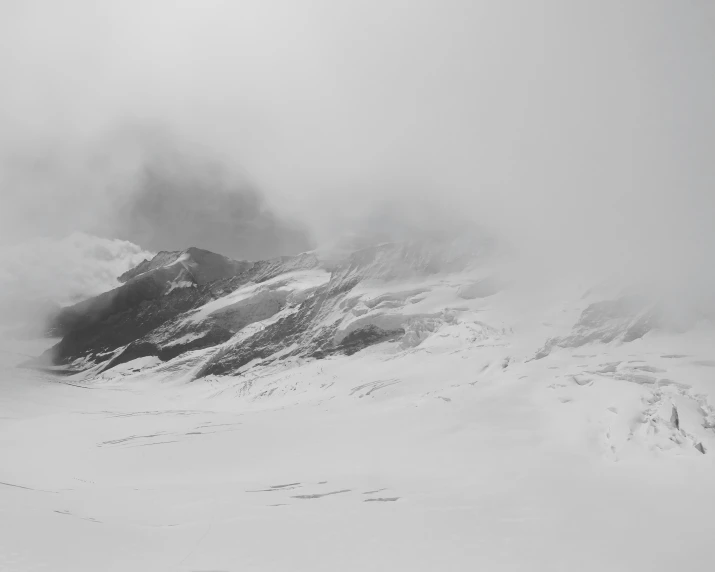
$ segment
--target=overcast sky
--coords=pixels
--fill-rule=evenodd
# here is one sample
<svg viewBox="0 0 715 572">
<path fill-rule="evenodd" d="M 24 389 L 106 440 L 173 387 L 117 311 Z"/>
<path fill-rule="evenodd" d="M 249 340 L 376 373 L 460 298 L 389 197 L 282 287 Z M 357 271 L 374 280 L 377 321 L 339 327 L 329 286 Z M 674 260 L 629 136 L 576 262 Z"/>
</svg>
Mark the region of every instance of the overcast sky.
<svg viewBox="0 0 715 572">
<path fill-rule="evenodd" d="M 144 247 L 180 248 L 198 240 L 235 256 L 267 255 L 307 247 L 348 227 L 351 220 L 387 200 L 407 205 L 431 201 L 509 237 L 542 264 L 552 260 L 589 263 L 617 257 L 689 271 L 702 265 L 713 247 L 715 156 L 715 3 L 708 0 L 490 0 L 134 0 L 3 0 L 0 4 L 0 118 L 1 188 L 0 241 L 80 230 L 142 242 Z M 168 208 L 170 190 L 176 188 L 176 202 Z M 258 231 L 244 231 L 250 217 Z"/>
</svg>

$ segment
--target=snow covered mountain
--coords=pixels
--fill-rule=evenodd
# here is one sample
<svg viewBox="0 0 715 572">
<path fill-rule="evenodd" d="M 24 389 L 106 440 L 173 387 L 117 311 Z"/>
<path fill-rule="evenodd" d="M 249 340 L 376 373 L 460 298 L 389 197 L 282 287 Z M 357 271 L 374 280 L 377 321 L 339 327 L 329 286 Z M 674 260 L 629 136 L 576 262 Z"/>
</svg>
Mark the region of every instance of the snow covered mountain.
<svg viewBox="0 0 715 572">
<path fill-rule="evenodd" d="M 640 350 L 670 338 L 684 338 L 687 334 L 670 332 L 659 319 L 659 306 L 639 296 L 612 290 L 606 300 L 599 293 L 571 291 L 556 301 L 558 310 L 541 305 L 525 310 L 522 287 L 505 280 L 493 259 L 490 245 L 451 240 L 386 243 L 367 247 L 326 263 L 316 252 L 258 262 L 235 261 L 201 249 L 160 253 L 120 276 L 122 286 L 63 310 L 54 326 L 66 336 L 44 356 L 87 384 L 131 374 L 185 382 L 200 380 L 244 387 L 251 399 L 290 391 L 281 374 L 295 369 L 296 375 L 313 364 L 365 351 L 401 363 L 416 354 L 460 354 L 462 359 L 489 356 L 485 371 L 521 370 L 528 375 L 543 368 L 544 358 L 558 360 L 567 355 L 579 363 L 556 376 L 568 381 L 552 388 L 590 386 L 598 378 L 642 385 L 647 395 L 668 396 L 674 412 L 683 398 L 701 422 L 674 427 L 669 406 L 652 418 L 681 436 L 672 441 L 703 453 L 715 444 L 711 430 L 715 417 L 692 384 L 670 377 L 676 364 L 697 370 L 708 378 L 709 359 L 686 359 L 675 351 L 646 359 Z M 634 359 L 615 359 L 621 353 Z"/>
<path fill-rule="evenodd" d="M 362 249 L 335 263 L 326 263 L 313 253 L 258 262 L 236 262 L 219 255 L 195 248 L 180 252 L 162 252 L 120 276 L 123 286 L 64 309 L 56 318 L 52 329 L 65 337 L 48 355 L 55 364 L 70 364 L 79 370 L 98 365 L 105 370 L 138 357 L 157 356 L 164 362 L 188 351 L 222 345 L 219 357 L 213 355 L 200 374 L 237 372 L 243 365 L 257 358 L 327 355 L 334 352 L 351 353 L 389 338 L 401 339 L 403 344 L 418 343 L 421 329 L 434 322 L 433 313 L 397 310 L 408 303 L 413 305 L 428 288 L 424 287 L 403 293 L 396 292 L 366 308 L 352 292 L 356 287 L 376 281 L 392 285 L 465 270 L 483 259 L 485 254 L 464 250 L 463 244 L 389 243 Z"/>
<path fill-rule="evenodd" d="M 160 254 L 124 274 L 122 286 L 66 310 L 60 320 L 66 336 L 48 353 L 64 376 L 24 369 L 6 370 L 0 380 L 4 402 L 0 422 L 4 468 L 0 468 L 0 563 L 22 562 L 17 569 L 96 570 L 452 570 L 666 570 L 701 567 L 709 561 L 715 463 L 715 329 L 706 317 L 674 329 L 661 305 L 626 288 L 600 287 L 562 281 L 543 289 L 509 269 L 488 244 L 432 240 L 377 244 L 336 258 L 316 252 L 259 262 L 238 262 L 198 249 Z M 37 530 L 48 540 L 37 548 Z M 8 354 L 17 363 L 27 358 Z"/>
</svg>

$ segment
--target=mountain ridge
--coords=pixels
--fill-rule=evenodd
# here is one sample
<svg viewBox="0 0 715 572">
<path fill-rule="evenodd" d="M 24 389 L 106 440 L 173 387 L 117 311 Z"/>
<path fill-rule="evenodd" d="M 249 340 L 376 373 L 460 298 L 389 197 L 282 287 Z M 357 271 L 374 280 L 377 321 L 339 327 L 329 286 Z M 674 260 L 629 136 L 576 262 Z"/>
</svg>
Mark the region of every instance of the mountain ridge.
<svg viewBox="0 0 715 572">
<path fill-rule="evenodd" d="M 116 288 L 62 310 L 52 324 L 51 331 L 62 336 L 63 340 L 46 353 L 44 359 L 55 364 L 83 369 L 105 362 L 104 370 L 129 359 L 154 355 L 168 360 L 187 351 L 225 342 L 249 324 L 265 320 L 290 307 L 296 310 L 296 315 L 282 315 L 276 323 L 265 326 L 270 331 L 281 330 L 280 340 L 301 334 L 317 339 L 302 341 L 307 354 L 327 355 L 336 349 L 315 341 L 327 336 L 328 326 L 319 336 L 310 325 L 332 307 L 337 299 L 365 280 L 390 280 L 414 278 L 468 266 L 476 254 L 460 246 L 451 252 L 444 246 L 415 241 L 402 243 L 384 243 L 362 248 L 338 261 L 324 261 L 314 252 L 254 262 L 232 260 L 221 255 L 197 248 L 159 252 L 150 260 L 145 260 L 119 277 L 122 284 Z M 402 329 L 371 325 L 362 337 L 354 332 L 346 343 L 354 351 L 360 338 L 366 343 L 393 337 Z M 223 298 L 227 305 L 199 323 L 180 316 Z M 226 297 L 249 284 L 258 285 L 269 283 L 236 303 L 228 303 Z M 284 275 L 288 282 L 274 281 Z M 266 338 L 265 332 L 254 339 Z M 244 360 L 236 358 L 236 365 Z"/>
<path fill-rule="evenodd" d="M 222 255 L 194 247 L 181 251 L 162 251 L 121 275 L 121 286 L 62 310 L 55 322 L 54 332 L 63 334 L 62 340 L 44 354 L 41 361 L 93 376 L 139 358 L 157 358 L 162 364 L 191 353 L 199 359 L 190 378 L 239 375 L 244 369 L 299 359 L 321 359 L 340 354 L 348 355 L 387 341 L 403 352 L 419 346 L 426 339 L 455 324 L 474 323 L 479 338 L 502 338 L 501 331 L 513 330 L 512 324 L 478 318 L 476 312 L 489 317 L 493 304 L 509 292 L 511 285 L 495 270 L 492 244 L 449 239 L 387 242 L 365 246 L 338 259 L 322 256 L 315 251 L 254 262 L 232 260 Z M 530 359 L 542 359 L 560 348 L 577 348 L 590 343 L 629 343 L 662 326 L 657 307 L 636 296 L 621 294 L 614 296 L 587 294 L 579 297 L 570 321 L 548 335 L 532 351 Z"/>
<path fill-rule="evenodd" d="M 463 392 L 485 378 L 498 385 L 518 383 L 526 393 L 537 389 L 544 403 L 568 404 L 576 400 L 600 425 L 617 422 L 617 432 L 588 428 L 608 443 L 608 457 L 645 448 L 702 456 L 715 446 L 712 409 L 703 395 L 709 392 L 707 369 L 715 364 L 707 345 L 714 328 L 672 329 L 660 303 L 615 283 L 590 288 L 580 282 L 553 283 L 553 288 L 540 289 L 498 257 L 489 244 L 448 239 L 381 242 L 336 257 L 315 251 L 254 262 L 238 261 L 197 249 L 164 252 L 132 269 L 121 286 L 72 308 L 75 316 L 62 340 L 32 365 L 43 365 L 81 387 L 121 386 L 135 382 L 215 395 L 230 391 L 248 407 L 274 407 L 341 397 L 344 384 L 335 374 L 353 380 L 349 396 L 367 397 L 399 381 L 421 380 L 420 389 L 404 389 L 419 403 L 440 388 L 439 399 L 451 400 L 450 391 Z M 604 402 L 592 411 L 589 399 L 592 393 Z M 677 425 L 671 420 L 673 407 L 678 412 Z M 692 357 L 682 348 L 699 348 Z"/>
</svg>

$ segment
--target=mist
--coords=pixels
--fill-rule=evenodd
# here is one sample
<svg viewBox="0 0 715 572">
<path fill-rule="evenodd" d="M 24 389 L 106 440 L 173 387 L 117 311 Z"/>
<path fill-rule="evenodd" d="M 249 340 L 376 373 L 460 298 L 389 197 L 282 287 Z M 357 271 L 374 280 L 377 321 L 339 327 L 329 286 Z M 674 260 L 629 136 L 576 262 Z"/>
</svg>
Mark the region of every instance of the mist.
<svg viewBox="0 0 715 572">
<path fill-rule="evenodd" d="M 390 218 L 413 208 L 445 212 L 441 219 L 474 225 L 512 245 L 529 276 L 620 273 L 665 291 L 709 296 L 715 281 L 709 258 L 714 246 L 715 102 L 715 6 L 709 2 L 447 1 L 412 0 L 227 2 L 151 1 L 104 2 L 76 0 L 65 2 L 6 1 L 0 9 L 0 74 L 4 87 L 0 96 L 0 241 L 5 244 L 47 235 L 61 237 L 77 230 L 136 242 L 146 249 L 179 249 L 196 243 L 238 258 L 258 258 L 299 252 L 331 240 L 368 218 L 390 225 L 381 205 L 390 203 Z"/>
<path fill-rule="evenodd" d="M 0 569 L 80 572 L 277 570 L 358 572 L 528 570 L 688 572 L 712 566 L 715 442 L 715 0 L 0 0 Z"/>
</svg>

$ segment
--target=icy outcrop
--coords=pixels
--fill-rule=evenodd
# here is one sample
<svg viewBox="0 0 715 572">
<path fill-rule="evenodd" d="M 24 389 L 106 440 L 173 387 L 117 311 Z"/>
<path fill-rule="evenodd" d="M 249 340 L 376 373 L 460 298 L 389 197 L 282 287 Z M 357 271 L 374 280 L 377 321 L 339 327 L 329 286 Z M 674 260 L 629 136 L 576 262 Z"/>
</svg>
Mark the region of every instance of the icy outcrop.
<svg viewBox="0 0 715 572">
<path fill-rule="evenodd" d="M 401 341 L 401 348 L 415 347 L 451 318 L 441 311 L 419 311 L 418 305 L 430 287 L 409 288 L 376 296 L 364 289 L 372 285 L 423 281 L 430 278 L 467 271 L 488 255 L 488 249 L 459 241 L 387 243 L 366 247 L 339 260 L 324 262 L 313 253 L 256 262 L 234 261 L 217 254 L 193 248 L 179 252 L 162 252 L 122 275 L 123 286 L 65 310 L 55 323 L 55 329 L 65 337 L 47 356 L 55 363 L 90 368 L 101 364 L 102 371 L 135 359 L 154 355 L 165 362 L 187 352 L 221 345 L 220 352 L 201 368 L 204 375 L 234 373 L 255 360 L 294 357 L 323 357 L 340 353 L 348 354 L 384 341 Z"/>
<path fill-rule="evenodd" d="M 90 363 L 107 360 L 118 349 L 128 345 L 154 341 L 143 338 L 185 312 L 192 310 L 229 293 L 249 282 L 260 282 L 286 271 L 317 266 L 317 258 L 307 255 L 260 262 L 233 261 L 223 256 L 198 249 L 192 248 L 179 253 L 160 253 L 148 264 L 141 263 L 138 268 L 144 272 L 132 272 L 126 282 L 120 287 L 65 309 L 58 315 L 53 325 L 54 332 L 64 336 L 61 342 L 51 349 L 46 357 L 59 364 L 65 364 L 88 358 Z M 218 343 L 233 334 L 234 330 L 216 323 L 204 324 L 206 332 L 203 343 Z M 204 347 L 195 340 L 185 348 Z M 177 345 L 171 353 L 180 352 Z M 180 331 L 179 336 L 187 334 Z"/>
<path fill-rule="evenodd" d="M 485 298 L 493 295 L 499 292 L 503 287 L 495 277 L 488 277 L 483 279 L 461 286 L 458 293 L 459 297 L 468 300 L 479 298 Z"/>
<path fill-rule="evenodd" d="M 573 348 L 596 342 L 607 343 L 614 341 L 630 342 L 643 337 L 658 324 L 659 316 L 657 308 L 649 304 L 642 298 L 635 296 L 626 296 L 613 300 L 599 301 L 588 306 L 583 312 L 568 336 L 551 338 L 546 343 L 536 354 L 537 359 L 547 356 L 554 347 Z"/>
<path fill-rule="evenodd" d="M 182 253 L 182 251 L 161 251 L 152 258 L 150 259 L 145 259 L 135 267 L 128 270 L 118 277 L 119 282 L 124 283 L 133 278 L 139 275 L 173 263 L 177 260 Z"/>
<path fill-rule="evenodd" d="M 386 353 L 433 351 L 459 340 L 465 348 L 508 347 L 516 340 L 515 328 L 532 333 L 538 331 L 520 324 L 524 309 L 513 286 L 492 264 L 489 246 L 446 240 L 383 243 L 362 248 L 339 259 L 324 260 L 314 252 L 257 262 L 233 261 L 220 255 L 193 248 L 180 252 L 162 252 L 123 275 L 123 286 L 65 310 L 58 324 L 66 335 L 44 358 L 57 365 L 93 372 L 105 372 L 135 359 L 156 358 L 162 363 L 192 363 L 188 376 L 193 380 L 209 376 L 240 376 L 260 368 L 353 354 L 379 344 Z M 600 300 L 592 295 L 590 304 L 577 297 L 558 309 L 556 329 L 542 318 L 538 342 L 530 338 L 529 357 L 544 358 L 557 349 L 574 349 L 589 344 L 628 343 L 639 339 L 661 323 L 658 307 L 635 295 Z M 613 378 L 638 383 L 645 370 L 614 370 Z M 504 369 L 513 367 L 511 355 L 499 357 Z"/>
</svg>

